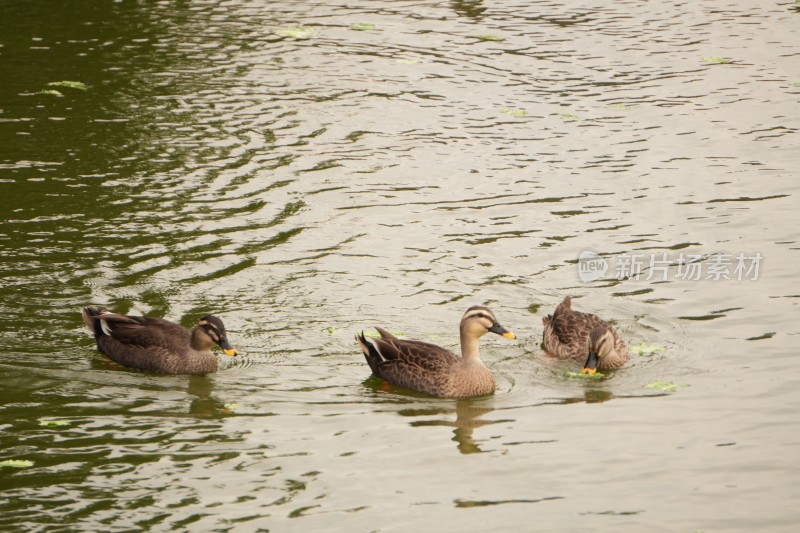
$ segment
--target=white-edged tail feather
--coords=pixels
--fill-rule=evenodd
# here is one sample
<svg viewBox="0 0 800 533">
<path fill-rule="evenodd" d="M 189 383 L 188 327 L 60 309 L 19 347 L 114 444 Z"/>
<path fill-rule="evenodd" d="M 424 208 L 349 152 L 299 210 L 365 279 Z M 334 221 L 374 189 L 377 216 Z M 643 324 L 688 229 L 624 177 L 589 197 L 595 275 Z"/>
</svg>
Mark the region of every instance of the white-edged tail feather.
<svg viewBox="0 0 800 533">
<path fill-rule="evenodd" d="M 383 355 L 381 352 L 380 347 L 373 339 L 366 338 L 365 340 L 373 347 L 376 353 L 380 356 L 381 360 L 385 362 L 387 360 Z"/>
</svg>

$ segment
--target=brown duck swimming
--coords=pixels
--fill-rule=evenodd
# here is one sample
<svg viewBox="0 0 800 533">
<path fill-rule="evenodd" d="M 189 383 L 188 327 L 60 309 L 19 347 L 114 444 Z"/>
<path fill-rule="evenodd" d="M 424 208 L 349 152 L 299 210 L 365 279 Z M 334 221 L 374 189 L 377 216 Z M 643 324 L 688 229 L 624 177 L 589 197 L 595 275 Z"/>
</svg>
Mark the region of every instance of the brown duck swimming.
<svg viewBox="0 0 800 533">
<path fill-rule="evenodd" d="M 363 333 L 356 338 L 374 375 L 395 385 L 440 397 L 452 398 L 484 395 L 494 392 L 496 385 L 491 371 L 484 365 L 479 356 L 479 338 L 489 331 L 515 340 L 515 335 L 500 325 L 492 311 L 484 306 L 473 306 L 466 311 L 460 323 L 461 357 L 446 349 L 433 344 L 417 341 L 399 339 L 380 327 L 376 328 L 381 337 L 377 339 L 366 338 Z"/>
<path fill-rule="evenodd" d="M 96 339 L 98 350 L 114 361 L 128 367 L 146 371 L 175 374 L 204 374 L 218 371 L 218 360 L 211 350 L 212 345 L 218 344 L 229 357 L 238 354 L 228 341 L 223 322 L 215 316 L 207 316 L 198 321 L 190 333 L 180 325 L 163 319 L 143 316 L 131 316 L 116 314 L 102 307 L 85 307 L 82 311 L 84 322 Z"/>
<path fill-rule="evenodd" d="M 571 297 L 567 296 L 557 307 L 554 313 L 543 318 L 544 330 L 544 337 L 543 341 L 545 350 L 557 358 L 585 361 L 582 372 L 592 374 L 599 370 L 607 370 L 621 368 L 628 360 L 629 356 L 626 344 L 614 328 L 596 315 L 574 311 L 571 307 Z"/>
</svg>

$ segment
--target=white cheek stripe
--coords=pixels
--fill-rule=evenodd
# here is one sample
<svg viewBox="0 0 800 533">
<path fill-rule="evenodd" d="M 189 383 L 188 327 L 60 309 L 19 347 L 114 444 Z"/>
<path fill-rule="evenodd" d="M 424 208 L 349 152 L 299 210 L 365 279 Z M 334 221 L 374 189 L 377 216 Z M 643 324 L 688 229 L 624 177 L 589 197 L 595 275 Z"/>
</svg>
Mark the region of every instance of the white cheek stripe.
<svg viewBox="0 0 800 533">
<path fill-rule="evenodd" d="M 102 331 L 106 334 L 106 335 L 111 336 L 112 334 L 111 330 L 106 320 L 101 319 L 100 322 Z"/>
</svg>

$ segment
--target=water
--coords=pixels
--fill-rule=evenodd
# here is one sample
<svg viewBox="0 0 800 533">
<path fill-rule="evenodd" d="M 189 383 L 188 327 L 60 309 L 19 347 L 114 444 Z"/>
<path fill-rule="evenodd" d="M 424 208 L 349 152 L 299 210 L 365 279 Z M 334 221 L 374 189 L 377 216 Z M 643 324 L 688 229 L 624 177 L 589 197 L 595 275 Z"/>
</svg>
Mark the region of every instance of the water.
<svg viewBox="0 0 800 533">
<path fill-rule="evenodd" d="M 798 9 L 792 2 L 619 2 L 600 7 L 587 2 L 262 2 L 4 2 L 0 8 L 0 191 L 4 198 L 0 234 L 3 387 L 0 391 L 0 459 L 33 460 L 30 469 L 0 468 L 0 530 L 378 531 L 535 529 L 571 531 L 793 531 L 800 519 L 798 449 L 797 305 L 799 84 Z M 352 335 L 374 325 L 455 348 L 460 314 L 475 303 L 488 304 L 520 339 L 484 338 L 482 354 L 499 381 L 494 397 L 452 402 L 390 389 L 370 375 Z M 207 377 L 158 376 L 123 369 L 98 354 L 78 312 L 87 303 L 167 317 L 188 326 L 207 312 L 221 315 L 241 356 L 231 368 Z M 598 382 L 566 378 L 574 364 L 550 360 L 541 350 L 541 318 L 569 293 L 576 307 L 611 319 L 630 343 L 665 347 Z M 583 251 L 599 253 L 608 265 L 607 280 L 580 281 L 577 261 Z M 614 279 L 633 258 L 645 262 L 640 278 Z M 678 270 L 680 256 L 698 259 L 701 280 Z M 294 25 L 313 30 L 305 39 L 278 34 Z M 684 386 L 671 393 L 645 387 L 659 380 Z M 88 90 L 47 84 L 80 80 Z M 666 270 L 649 269 L 663 255 L 671 264 Z M 713 280 L 715 263 L 732 279 Z M 740 255 L 752 271 L 734 272 Z"/>
</svg>

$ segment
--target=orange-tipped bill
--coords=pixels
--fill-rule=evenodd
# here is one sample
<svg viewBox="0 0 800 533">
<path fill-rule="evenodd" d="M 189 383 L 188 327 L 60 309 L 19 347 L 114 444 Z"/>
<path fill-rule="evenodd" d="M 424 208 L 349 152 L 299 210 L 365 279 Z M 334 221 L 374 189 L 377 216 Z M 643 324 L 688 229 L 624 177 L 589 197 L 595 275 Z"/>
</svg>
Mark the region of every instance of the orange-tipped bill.
<svg viewBox="0 0 800 533">
<path fill-rule="evenodd" d="M 594 374 L 597 370 L 599 362 L 599 357 L 597 353 L 593 351 L 590 351 L 587 360 L 582 369 L 581 374 Z"/>
<path fill-rule="evenodd" d="M 222 348 L 224 353 L 229 356 L 232 357 L 236 356 L 238 353 L 228 340 L 226 336 L 219 340 L 219 346 Z"/>
<path fill-rule="evenodd" d="M 494 323 L 489 331 L 510 339 L 516 339 L 516 335 L 512 332 L 506 329 L 498 323 Z"/>
</svg>

